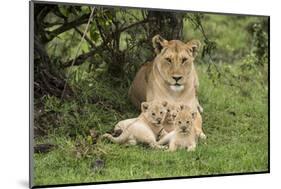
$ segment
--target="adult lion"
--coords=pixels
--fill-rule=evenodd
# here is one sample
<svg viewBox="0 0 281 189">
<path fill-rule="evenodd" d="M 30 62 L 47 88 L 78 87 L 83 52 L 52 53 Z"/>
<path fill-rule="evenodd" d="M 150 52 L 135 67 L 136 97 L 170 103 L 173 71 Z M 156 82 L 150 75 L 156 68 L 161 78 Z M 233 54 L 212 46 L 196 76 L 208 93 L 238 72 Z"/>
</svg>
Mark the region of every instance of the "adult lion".
<svg viewBox="0 0 281 189">
<path fill-rule="evenodd" d="M 196 89 L 199 85 L 196 71 L 193 62 L 196 56 L 200 43 L 198 40 L 193 40 L 186 43 L 178 40 L 172 40 L 168 41 L 164 39 L 159 35 L 153 37 L 152 41 L 156 54 L 155 59 L 151 62 L 146 63 L 140 68 L 135 77 L 129 90 L 129 96 L 132 102 L 136 107 L 140 108 L 141 102 L 156 100 L 166 100 L 170 102 L 185 104 L 195 110 L 197 110 L 197 106 L 200 107 L 196 97 Z M 198 130 L 198 134 L 204 138 L 205 136 L 202 130 L 202 118 L 199 113 L 198 119 L 200 127 Z"/>
</svg>

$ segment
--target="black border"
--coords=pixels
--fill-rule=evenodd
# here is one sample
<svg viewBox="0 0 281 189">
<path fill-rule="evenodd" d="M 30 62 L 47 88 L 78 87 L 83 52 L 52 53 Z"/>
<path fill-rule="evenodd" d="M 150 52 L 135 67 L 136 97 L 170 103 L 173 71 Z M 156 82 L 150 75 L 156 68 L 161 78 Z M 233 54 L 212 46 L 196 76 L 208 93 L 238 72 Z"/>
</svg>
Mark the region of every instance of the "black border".
<svg viewBox="0 0 281 189">
<path fill-rule="evenodd" d="M 270 15 L 262 15 L 230 13 L 209 12 L 201 11 L 184 10 L 166 9 L 157 8 L 139 7 L 128 6 L 112 5 L 91 4 L 83 3 L 56 2 L 54 1 L 42 1 L 30 0 L 29 3 L 29 66 L 29 188 L 43 188 L 62 187 L 73 186 L 96 185 L 104 184 L 125 183 L 137 182 L 150 181 L 158 181 L 178 179 L 204 178 L 213 177 L 233 176 L 246 175 L 263 174 L 270 173 Z M 34 33 L 33 35 L 34 23 L 33 24 L 34 17 L 34 13 L 33 9 L 35 4 L 57 4 L 79 6 L 93 6 L 115 8 L 127 8 L 144 9 L 160 11 L 173 11 L 182 12 L 203 13 L 207 14 L 228 15 L 247 16 L 264 17 L 268 17 L 268 170 L 266 171 L 249 172 L 217 174 L 207 175 L 186 176 L 172 177 L 155 178 L 145 179 L 138 179 L 124 180 L 108 181 L 91 182 L 79 183 L 58 184 L 42 185 L 33 185 L 33 171 L 34 173 L 33 164 L 33 106 L 34 108 L 33 101 L 33 64 L 34 66 L 33 57 L 33 47 L 34 39 L 33 41 Z"/>
</svg>

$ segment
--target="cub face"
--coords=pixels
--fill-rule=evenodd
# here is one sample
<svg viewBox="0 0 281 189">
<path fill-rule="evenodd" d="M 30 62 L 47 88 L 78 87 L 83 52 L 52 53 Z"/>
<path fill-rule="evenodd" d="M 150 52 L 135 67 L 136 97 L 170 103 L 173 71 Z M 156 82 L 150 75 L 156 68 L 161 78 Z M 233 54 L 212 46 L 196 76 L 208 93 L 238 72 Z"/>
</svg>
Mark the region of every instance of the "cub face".
<svg viewBox="0 0 281 189">
<path fill-rule="evenodd" d="M 167 108 L 166 108 L 168 104 L 166 101 L 158 102 L 160 101 L 154 101 L 150 102 L 144 102 L 141 104 L 141 108 L 142 112 L 145 117 L 149 122 L 158 126 L 161 126 L 166 116 Z"/>
<path fill-rule="evenodd" d="M 180 106 L 179 106 L 175 104 L 168 104 L 167 107 L 167 111 L 166 115 L 165 120 L 168 124 L 173 124 L 177 115 L 180 110 L 181 112 L 181 110 Z"/>
<path fill-rule="evenodd" d="M 192 112 L 191 109 L 185 106 L 181 106 L 181 110 L 182 109 L 178 114 L 175 120 L 175 127 L 177 131 L 183 134 L 187 134 L 191 132 L 191 130 L 194 125 L 194 121 L 197 115 L 197 112 Z"/>
</svg>

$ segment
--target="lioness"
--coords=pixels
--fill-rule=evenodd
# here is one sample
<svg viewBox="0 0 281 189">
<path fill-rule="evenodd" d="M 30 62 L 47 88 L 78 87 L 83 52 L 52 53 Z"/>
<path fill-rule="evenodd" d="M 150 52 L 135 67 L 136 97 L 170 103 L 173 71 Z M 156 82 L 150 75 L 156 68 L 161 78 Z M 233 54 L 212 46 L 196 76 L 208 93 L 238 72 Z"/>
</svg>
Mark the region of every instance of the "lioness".
<svg viewBox="0 0 281 189">
<path fill-rule="evenodd" d="M 122 144 L 128 144 L 135 145 L 138 143 L 144 143 L 148 145 L 153 148 L 161 148 L 161 146 L 157 144 L 156 140 L 159 135 L 163 137 L 166 133 L 162 126 L 162 123 L 166 115 L 166 110 L 167 102 L 165 101 L 161 102 L 155 101 L 150 102 L 143 102 L 141 105 L 142 112 L 138 118 L 130 124 L 126 126 L 121 128 L 123 130 L 120 136 L 114 137 L 109 134 L 104 134 L 103 137 L 107 138 L 115 143 Z"/>
<path fill-rule="evenodd" d="M 134 105 L 139 108 L 141 103 L 145 101 L 164 100 L 174 103 L 179 103 L 184 104 L 190 107 L 194 110 L 201 109 L 196 96 L 196 89 L 199 84 L 197 74 L 193 62 L 196 56 L 200 43 L 198 40 L 194 40 L 184 43 L 178 40 L 173 40 L 167 41 L 157 34 L 152 40 L 155 51 L 157 55 L 153 61 L 144 64 L 137 73 L 129 90 L 129 97 Z M 202 124 L 198 125 L 198 130 L 201 130 L 203 138 L 206 137 L 202 130 Z M 201 116 L 197 116 L 198 122 L 202 123 L 202 119 Z"/>
<path fill-rule="evenodd" d="M 158 143 L 160 145 L 167 144 L 168 142 L 169 146 L 169 151 L 174 151 L 179 148 L 185 148 L 189 151 L 195 150 L 196 145 L 197 141 L 197 136 L 195 128 L 195 123 L 194 121 L 196 117 L 197 113 L 198 112 L 193 112 L 188 108 L 184 108 L 183 110 L 179 112 L 175 120 L 175 130 L 171 132 L 161 139 Z"/>
</svg>

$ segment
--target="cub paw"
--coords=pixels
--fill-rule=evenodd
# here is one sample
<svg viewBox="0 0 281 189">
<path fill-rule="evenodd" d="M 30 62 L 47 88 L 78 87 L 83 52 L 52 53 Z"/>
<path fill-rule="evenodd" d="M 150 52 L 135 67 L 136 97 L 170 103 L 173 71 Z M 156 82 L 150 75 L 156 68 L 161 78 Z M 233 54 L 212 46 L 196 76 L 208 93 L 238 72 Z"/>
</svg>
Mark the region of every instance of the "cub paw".
<svg viewBox="0 0 281 189">
<path fill-rule="evenodd" d="M 169 149 L 168 148 L 168 146 L 164 146 L 160 145 L 159 148 L 165 150 Z"/>
<path fill-rule="evenodd" d="M 103 135 L 102 134 L 102 138 L 108 138 L 113 137 L 109 134 L 107 133 Z"/>
<path fill-rule="evenodd" d="M 189 147 L 188 147 L 187 151 L 195 151 L 196 145 L 194 145 Z"/>
</svg>

